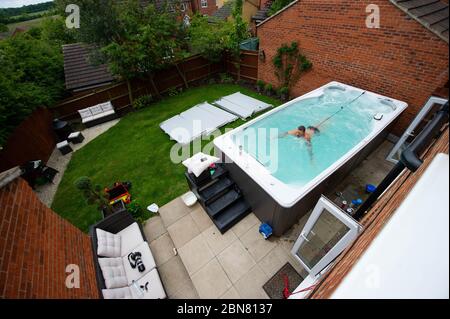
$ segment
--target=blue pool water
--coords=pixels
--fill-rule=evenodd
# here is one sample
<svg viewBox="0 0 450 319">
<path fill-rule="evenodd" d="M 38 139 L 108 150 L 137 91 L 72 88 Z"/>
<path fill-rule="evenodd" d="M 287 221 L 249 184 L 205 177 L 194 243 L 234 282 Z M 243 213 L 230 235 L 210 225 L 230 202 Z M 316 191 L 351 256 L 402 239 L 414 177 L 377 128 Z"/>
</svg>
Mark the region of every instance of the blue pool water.
<svg viewBox="0 0 450 319">
<path fill-rule="evenodd" d="M 301 100 L 258 121 L 233 136 L 234 142 L 268 169 L 276 178 L 285 183 L 294 186 L 303 186 L 317 176 L 335 162 L 366 137 L 371 132 L 374 122 L 373 116 L 378 113 L 386 114 L 393 111 L 392 107 L 383 103 L 377 98 L 368 94 L 360 96 L 361 92 L 354 90 L 345 91 L 328 88 L 321 97 Z M 301 125 L 306 127 L 317 125 L 332 115 L 335 115 L 320 127 L 321 133 L 313 136 L 311 146 L 302 138 L 298 138 L 293 136 L 279 137 L 282 133 L 296 128 Z"/>
</svg>

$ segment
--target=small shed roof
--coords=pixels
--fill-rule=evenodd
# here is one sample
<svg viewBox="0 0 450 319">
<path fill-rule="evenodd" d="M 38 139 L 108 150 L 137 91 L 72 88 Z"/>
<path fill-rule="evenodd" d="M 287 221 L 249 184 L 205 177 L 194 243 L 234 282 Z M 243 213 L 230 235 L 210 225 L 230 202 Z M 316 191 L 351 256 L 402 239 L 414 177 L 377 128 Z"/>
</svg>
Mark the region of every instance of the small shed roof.
<svg viewBox="0 0 450 319">
<path fill-rule="evenodd" d="M 63 45 L 64 64 L 66 88 L 69 90 L 78 91 L 111 84 L 114 80 L 114 76 L 108 70 L 107 65 L 103 64 L 97 65 L 91 62 L 89 58 L 91 47 L 88 45 L 80 43 Z"/>
<path fill-rule="evenodd" d="M 447 42 L 449 42 L 449 4 L 441 0 L 389 0 L 395 5 L 431 31 Z"/>
</svg>

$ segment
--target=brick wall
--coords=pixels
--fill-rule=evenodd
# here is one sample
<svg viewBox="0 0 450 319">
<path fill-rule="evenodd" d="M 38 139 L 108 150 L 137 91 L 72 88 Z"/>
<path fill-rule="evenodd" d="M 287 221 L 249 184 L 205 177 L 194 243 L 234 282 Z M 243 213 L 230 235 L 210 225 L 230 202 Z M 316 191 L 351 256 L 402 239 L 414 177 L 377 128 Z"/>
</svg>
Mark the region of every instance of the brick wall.
<svg viewBox="0 0 450 319">
<path fill-rule="evenodd" d="M 89 237 L 41 203 L 32 190 L 25 181 L 19 178 L 0 189 L 0 298 L 98 298 L 98 294 L 92 257 L 92 251 Z M 67 264 L 77 264 L 80 269 L 80 289 L 68 289 L 65 285 L 66 276 L 65 269 Z"/>
<path fill-rule="evenodd" d="M 215 12 L 217 11 L 218 7 L 215 0 L 207 0 L 208 5 L 206 6 L 208 7 L 204 8 L 201 5 L 201 0 L 194 0 L 193 3 L 194 10 L 197 10 L 200 14 L 207 15 L 211 15 Z"/>
<path fill-rule="evenodd" d="M 298 40 L 301 49 L 314 64 L 313 69 L 302 77 L 292 90 L 292 96 L 299 96 L 328 82 L 334 80 L 372 91 L 407 102 L 410 106 L 402 116 L 393 130 L 394 134 L 400 135 L 430 95 L 448 81 L 448 44 L 386 0 L 355 1 L 345 0 L 324 1 L 320 0 L 302 0 L 258 27 L 257 32 L 260 39 L 260 48 L 265 51 L 266 61 L 259 64 L 258 77 L 264 81 L 279 85 L 274 73 L 272 59 L 278 47 L 285 43 Z M 366 14 L 365 7 L 372 3 L 380 6 L 381 25 L 379 29 L 368 29 L 365 25 Z"/>
</svg>

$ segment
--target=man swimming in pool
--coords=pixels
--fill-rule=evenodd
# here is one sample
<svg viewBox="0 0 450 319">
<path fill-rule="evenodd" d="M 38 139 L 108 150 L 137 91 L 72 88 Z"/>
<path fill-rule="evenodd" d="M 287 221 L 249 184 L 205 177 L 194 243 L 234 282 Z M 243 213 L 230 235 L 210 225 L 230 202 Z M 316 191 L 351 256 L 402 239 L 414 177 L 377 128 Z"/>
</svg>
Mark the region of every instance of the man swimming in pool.
<svg viewBox="0 0 450 319">
<path fill-rule="evenodd" d="M 320 133 L 320 131 L 317 127 L 313 126 L 309 126 L 308 128 L 305 128 L 305 126 L 299 126 L 298 128 L 284 133 L 280 135 L 280 137 L 284 137 L 288 135 L 290 135 L 294 136 L 298 138 L 302 138 L 306 141 L 307 147 L 308 152 L 312 163 L 313 161 L 314 163 L 314 155 L 313 153 L 311 140 L 315 133 Z"/>
<path fill-rule="evenodd" d="M 288 135 L 291 135 L 299 138 L 303 138 L 309 143 L 311 143 L 311 140 L 315 133 L 320 133 L 320 131 L 317 127 L 311 126 L 307 128 L 304 127 L 306 126 L 299 126 L 298 128 L 284 133 L 279 137 L 284 137 Z"/>
</svg>

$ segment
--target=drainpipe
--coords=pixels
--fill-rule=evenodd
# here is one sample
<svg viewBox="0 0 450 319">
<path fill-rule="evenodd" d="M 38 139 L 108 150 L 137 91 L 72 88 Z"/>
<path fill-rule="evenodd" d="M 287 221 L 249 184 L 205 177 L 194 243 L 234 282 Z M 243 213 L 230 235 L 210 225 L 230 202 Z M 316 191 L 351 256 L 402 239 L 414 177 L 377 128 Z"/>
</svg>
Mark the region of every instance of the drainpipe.
<svg viewBox="0 0 450 319">
<path fill-rule="evenodd" d="M 444 124 L 449 121 L 449 105 L 447 101 L 434 116 L 432 120 L 426 125 L 422 131 L 404 151 L 402 152 L 400 160 L 382 181 L 377 188 L 361 206 L 356 212 L 353 217 L 358 221 L 363 217 L 365 213 L 403 171 L 406 168 L 412 172 L 416 172 L 423 163 L 423 159 L 420 159 L 419 155 L 429 144 L 433 138 L 434 139 Z"/>
</svg>

